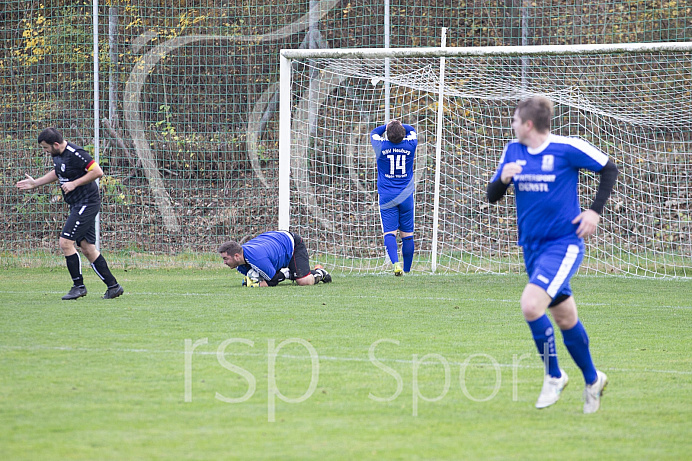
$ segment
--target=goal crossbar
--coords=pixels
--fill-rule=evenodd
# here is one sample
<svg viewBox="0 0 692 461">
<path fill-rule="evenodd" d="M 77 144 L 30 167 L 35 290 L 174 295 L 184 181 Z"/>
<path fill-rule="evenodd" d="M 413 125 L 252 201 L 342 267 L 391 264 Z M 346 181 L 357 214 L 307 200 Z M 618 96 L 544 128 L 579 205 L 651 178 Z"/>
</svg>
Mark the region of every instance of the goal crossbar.
<svg viewBox="0 0 692 461">
<path fill-rule="evenodd" d="M 629 43 L 607 44 L 560 45 L 502 46 L 476 47 L 431 47 L 409 48 L 352 48 L 330 49 L 282 49 L 279 54 L 286 59 L 333 58 L 407 58 L 427 57 L 431 58 L 473 56 L 527 56 L 581 54 L 601 54 L 605 53 L 614 54 L 650 52 L 679 52 L 692 51 L 692 42 L 661 42 L 659 43 Z"/>
</svg>

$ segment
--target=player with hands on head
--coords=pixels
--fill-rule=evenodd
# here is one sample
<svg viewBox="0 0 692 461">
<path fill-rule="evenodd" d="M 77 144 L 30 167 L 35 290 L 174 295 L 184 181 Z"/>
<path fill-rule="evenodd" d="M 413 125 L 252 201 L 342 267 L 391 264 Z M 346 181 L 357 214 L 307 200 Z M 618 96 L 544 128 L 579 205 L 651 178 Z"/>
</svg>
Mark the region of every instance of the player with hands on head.
<svg viewBox="0 0 692 461">
<path fill-rule="evenodd" d="M 377 182 L 381 220 L 385 247 L 387 254 L 394 267 L 394 275 L 399 276 L 410 271 L 415 250 L 414 231 L 415 204 L 414 199 L 415 186 L 414 173 L 414 160 L 418 140 L 416 130 L 410 125 L 403 124 L 395 119 L 376 128 L 370 134 L 371 144 L 375 152 L 378 175 Z M 403 267 L 398 258 L 397 231 L 401 235 Z"/>
<path fill-rule="evenodd" d="M 70 213 L 59 237 L 59 245 L 66 260 L 66 264 L 74 285 L 62 299 L 67 300 L 77 299 L 87 294 L 81 270 L 81 259 L 75 247 L 75 243 L 90 262 L 93 269 L 107 287 L 103 299 L 116 298 L 125 292 L 112 274 L 105 259 L 95 246 L 96 238 L 95 221 L 100 209 L 101 201 L 97 181 L 104 173 L 99 166 L 83 148 L 65 140 L 60 132 L 54 128 L 47 128 L 38 135 L 38 142 L 45 152 L 51 155 L 55 169 L 36 179 L 25 173 L 26 178 L 17 182 L 16 187 L 22 190 L 29 190 L 58 181 L 64 200 L 70 207 Z"/>
<path fill-rule="evenodd" d="M 529 278 L 520 299 L 521 310 L 529 326 L 539 353 L 545 364 L 545 376 L 542 390 L 536 403 L 536 408 L 544 408 L 556 403 L 568 381 L 567 374 L 558 366 L 553 325 L 546 313 L 549 309 L 555 322 L 561 330 L 565 346 L 582 373 L 585 381 L 583 413 L 593 413 L 599 409 L 601 394 L 608 381 L 606 374 L 595 368 L 591 355 L 588 335 L 578 316 L 577 309 L 570 285 L 570 279 L 576 273 L 584 255 L 584 240 L 596 231 L 604 205 L 611 194 L 618 175 L 618 169 L 606 154 L 582 139 L 555 135 L 550 132 L 550 123 L 553 113 L 553 103 L 545 97 L 535 96 L 520 102 L 514 112 L 512 124 L 516 139 L 505 146 L 498 168 L 487 188 L 487 199 L 493 204 L 504 196 L 509 186 L 513 184 L 515 193 L 519 244 L 522 248 L 526 271 Z M 590 170 L 599 174 L 600 179 L 595 198 L 588 209 L 581 211 L 577 190 L 580 169 Z"/>
<path fill-rule="evenodd" d="M 219 246 L 218 251 L 227 266 L 245 275 L 243 285 L 250 287 L 262 286 L 260 287 L 274 286 L 283 281 L 289 279 L 302 286 L 316 284 L 320 282 L 327 283 L 332 281 L 331 275 L 320 266 L 311 270 L 307 248 L 299 235 L 286 231 L 271 231 L 260 234 L 242 245 L 236 241 L 228 241 Z M 251 275 L 256 272 L 257 279 Z"/>
</svg>

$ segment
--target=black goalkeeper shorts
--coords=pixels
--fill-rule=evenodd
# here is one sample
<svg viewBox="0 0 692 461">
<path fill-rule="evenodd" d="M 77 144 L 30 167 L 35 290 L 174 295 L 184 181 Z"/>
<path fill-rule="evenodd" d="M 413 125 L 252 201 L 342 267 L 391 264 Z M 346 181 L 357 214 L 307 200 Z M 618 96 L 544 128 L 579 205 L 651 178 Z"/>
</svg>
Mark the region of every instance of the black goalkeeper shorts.
<svg viewBox="0 0 692 461">
<path fill-rule="evenodd" d="M 307 249 L 301 237 L 296 234 L 292 234 L 294 239 L 294 251 L 288 267 L 294 280 L 302 278 L 310 274 L 311 270 L 308 253 Z"/>
</svg>

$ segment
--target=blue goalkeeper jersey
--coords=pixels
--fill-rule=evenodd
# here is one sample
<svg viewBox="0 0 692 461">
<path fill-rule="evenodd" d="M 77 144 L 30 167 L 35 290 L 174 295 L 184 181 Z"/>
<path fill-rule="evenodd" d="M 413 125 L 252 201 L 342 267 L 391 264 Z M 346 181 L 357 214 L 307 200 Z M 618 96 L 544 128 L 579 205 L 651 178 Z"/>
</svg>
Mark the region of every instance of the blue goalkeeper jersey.
<svg viewBox="0 0 692 461">
<path fill-rule="evenodd" d="M 380 126 L 371 131 L 371 143 L 376 155 L 378 175 L 377 185 L 380 203 L 387 203 L 398 197 L 403 201 L 415 191 L 414 171 L 414 158 L 418 140 L 416 130 L 410 125 L 402 124 L 406 131 L 406 136 L 400 143 L 394 144 L 385 137 L 386 125 Z"/>
<path fill-rule="evenodd" d="M 543 145 L 536 149 L 532 149 L 516 141 L 510 142 L 505 148 L 501 157 L 499 166 L 491 181 L 499 179 L 504 164 L 514 162 L 522 166 L 522 172 L 514 176 L 512 182 L 515 190 L 519 239 L 518 244 L 534 250 L 545 242 L 566 238 L 581 240 L 576 234 L 577 224 L 572 224 L 572 220 L 581 213 L 578 197 L 579 169 L 585 169 L 598 172 L 608 163 L 608 156 L 586 141 L 576 138 L 553 135 L 551 134 Z"/>
<path fill-rule="evenodd" d="M 261 278 L 267 281 L 272 279 L 278 270 L 285 267 L 288 267 L 294 251 L 294 240 L 292 234 L 286 231 L 271 231 L 259 235 L 242 245 L 244 258 L 247 263 L 260 274 Z M 241 274 L 246 275 L 249 269 L 248 265 L 241 265 L 236 268 Z"/>
</svg>

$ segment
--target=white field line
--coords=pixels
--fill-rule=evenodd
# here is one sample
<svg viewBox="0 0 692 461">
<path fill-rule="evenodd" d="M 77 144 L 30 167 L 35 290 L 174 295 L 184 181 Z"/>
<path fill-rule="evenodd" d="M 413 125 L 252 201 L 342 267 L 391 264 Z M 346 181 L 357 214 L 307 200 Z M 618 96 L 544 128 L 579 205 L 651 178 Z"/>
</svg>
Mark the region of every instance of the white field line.
<svg viewBox="0 0 692 461">
<path fill-rule="evenodd" d="M 451 302 L 466 301 L 490 303 L 506 303 L 518 305 L 519 301 L 518 296 L 516 299 L 478 298 L 458 297 L 460 298 L 448 297 L 416 297 L 416 299 L 434 301 L 446 301 Z M 217 293 L 194 293 L 187 292 L 183 293 L 167 292 L 126 292 L 125 297 L 153 296 L 172 297 L 218 297 Z M 636 303 L 629 303 L 626 307 L 637 307 L 649 309 L 692 309 L 692 305 L 676 305 L 654 306 L 644 303 L 640 304 Z M 347 299 L 372 299 L 381 300 L 381 297 L 358 294 L 349 294 Z M 582 302 L 577 299 L 577 306 L 610 306 L 618 303 L 596 303 Z M 302 298 L 303 296 L 298 293 L 289 293 L 281 292 L 282 298 Z M 387 300 L 402 300 L 406 301 L 410 300 L 410 296 L 389 296 Z M 22 294 L 26 295 L 27 291 L 18 291 L 0 290 L 0 294 Z M 83 300 L 78 300 L 71 304 L 67 302 L 63 302 L 57 298 L 57 300 L 68 307 L 76 307 Z M 48 294 L 63 295 L 65 291 L 47 291 L 40 294 Z"/>
<path fill-rule="evenodd" d="M 0 345 L 0 350 L 15 351 L 44 351 L 67 352 L 106 353 L 166 354 L 175 355 L 184 354 L 185 350 L 158 350 L 123 348 L 109 348 L 105 349 L 62 346 L 10 346 Z M 482 368 L 491 367 L 533 369 L 543 368 L 536 353 L 537 363 L 532 365 L 510 364 L 483 362 L 461 362 L 447 361 L 450 366 L 468 366 Z M 614 372 L 633 373 L 669 374 L 676 375 L 692 375 L 692 371 L 651 369 L 630 369 L 624 368 L 602 367 L 601 370 Z M 440 361 L 417 361 L 402 359 L 391 359 L 376 357 L 379 362 L 425 365 L 440 365 Z M 319 360 L 342 362 L 371 362 L 370 358 L 358 357 L 340 357 L 318 355 Z M 269 358 L 269 354 L 255 353 L 234 353 L 225 351 L 224 356 L 255 357 Z M 313 360 L 309 355 L 304 356 L 288 354 L 276 354 L 277 358 L 304 360 Z M 192 355 L 217 356 L 217 351 L 194 351 Z M 523 354 L 517 354 L 519 358 Z"/>
<path fill-rule="evenodd" d="M 415 299 L 434 301 L 443 301 L 456 302 L 461 301 L 486 302 L 518 304 L 520 299 L 506 299 L 484 298 L 486 299 L 462 297 L 457 298 L 453 297 L 421 297 L 419 296 Z M 193 293 L 187 292 L 183 293 L 167 292 L 126 292 L 126 297 L 135 296 L 154 296 L 177 297 L 218 297 L 218 293 Z M 349 294 L 347 299 L 376 299 L 381 300 L 380 296 L 371 296 L 360 294 Z M 579 302 L 578 305 L 589 306 L 608 306 L 608 303 L 593 303 Z M 0 294 L 26 294 L 26 291 L 14 291 L 0 290 Z M 397 300 L 410 300 L 410 296 L 390 296 L 386 299 Z M 282 298 L 300 297 L 303 298 L 301 294 L 282 293 Z M 666 308 L 675 308 L 692 309 L 692 306 L 656 306 Z M 63 295 L 63 291 L 48 291 L 41 294 L 50 294 Z M 651 307 L 647 305 L 639 306 L 630 304 L 631 307 Z M 63 303 L 67 306 L 72 306 L 68 303 Z M 76 303 L 83 302 L 77 299 Z"/>
</svg>

